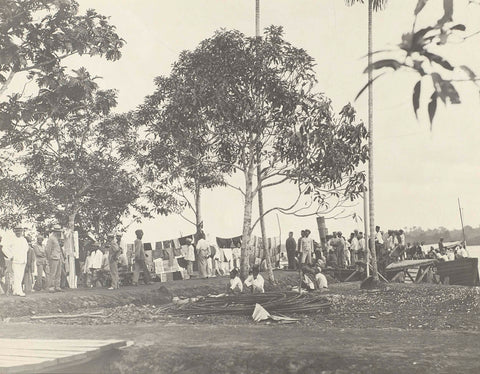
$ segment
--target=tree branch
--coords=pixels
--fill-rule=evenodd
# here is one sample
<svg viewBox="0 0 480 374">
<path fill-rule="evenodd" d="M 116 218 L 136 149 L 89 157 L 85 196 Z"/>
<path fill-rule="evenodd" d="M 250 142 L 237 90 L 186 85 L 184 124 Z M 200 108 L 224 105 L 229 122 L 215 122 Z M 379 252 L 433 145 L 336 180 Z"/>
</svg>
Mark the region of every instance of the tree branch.
<svg viewBox="0 0 480 374">
<path fill-rule="evenodd" d="M 260 222 L 261 218 L 266 216 L 269 213 L 275 211 L 280 211 L 283 213 L 292 209 L 293 209 L 300 199 L 304 191 L 300 191 L 297 197 L 297 198 L 293 204 L 287 208 L 275 207 L 265 211 L 263 215 L 259 216 L 252 226 L 251 229 L 253 232 L 254 227 Z"/>
<path fill-rule="evenodd" d="M 5 91 L 8 87 L 12 80 L 15 74 L 16 73 L 12 70 L 11 70 L 8 77 L 5 82 L 5 84 L 4 82 L 0 88 L 0 96 L 2 96 Z"/>
<path fill-rule="evenodd" d="M 186 217 L 185 217 L 180 211 L 179 216 L 189 223 L 196 227 L 197 226 L 196 223 Z"/>
<path fill-rule="evenodd" d="M 18 70 L 17 72 L 29 71 L 30 70 L 36 69 L 49 64 L 55 61 L 58 61 L 78 53 L 78 52 L 74 51 L 76 52 L 72 52 L 65 54 L 64 55 L 52 58 L 49 60 L 33 65 L 24 67 L 24 68 Z"/>
<path fill-rule="evenodd" d="M 245 198 L 245 193 L 240 187 L 236 186 L 233 185 L 227 182 L 225 182 L 226 185 L 236 190 L 238 190 Z"/>
<path fill-rule="evenodd" d="M 288 177 L 284 177 L 284 178 L 276 182 L 272 182 L 267 184 L 265 184 L 261 186 L 257 186 L 254 190 L 253 192 L 254 194 L 258 192 L 259 188 L 260 187 L 262 190 L 266 188 L 278 185 L 288 180 L 289 179 Z"/>
</svg>

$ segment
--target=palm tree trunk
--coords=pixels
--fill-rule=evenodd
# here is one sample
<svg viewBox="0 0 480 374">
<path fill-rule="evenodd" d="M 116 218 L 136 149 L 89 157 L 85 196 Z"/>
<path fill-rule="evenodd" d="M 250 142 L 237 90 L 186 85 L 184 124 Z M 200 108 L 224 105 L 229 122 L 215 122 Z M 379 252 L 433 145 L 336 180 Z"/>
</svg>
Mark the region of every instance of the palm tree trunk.
<svg viewBox="0 0 480 374">
<path fill-rule="evenodd" d="M 268 278 L 270 282 L 275 283 L 275 281 L 271 261 L 271 253 L 268 247 L 268 242 L 266 232 L 264 216 L 263 193 L 262 189 L 261 162 L 261 157 L 260 152 L 258 152 L 257 171 L 257 184 L 258 196 L 259 212 L 261 232 L 262 236 L 262 240 L 264 251 L 264 257 L 266 261 L 266 266 L 267 270 Z M 260 0 L 256 0 L 255 15 L 255 34 L 257 38 L 260 38 Z"/>
<path fill-rule="evenodd" d="M 374 155 L 373 142 L 373 85 L 369 83 L 368 90 L 368 123 L 369 137 L 368 141 L 369 151 L 369 169 L 368 174 L 369 196 L 369 211 L 370 233 L 370 240 L 372 271 L 373 279 L 378 280 L 378 276 L 375 245 L 375 226 L 374 203 L 374 160 L 373 153 Z M 373 19 L 373 4 L 374 0 L 369 0 L 368 5 L 368 81 L 371 82 L 373 77 L 372 67 L 373 35 L 372 27 Z"/>
</svg>

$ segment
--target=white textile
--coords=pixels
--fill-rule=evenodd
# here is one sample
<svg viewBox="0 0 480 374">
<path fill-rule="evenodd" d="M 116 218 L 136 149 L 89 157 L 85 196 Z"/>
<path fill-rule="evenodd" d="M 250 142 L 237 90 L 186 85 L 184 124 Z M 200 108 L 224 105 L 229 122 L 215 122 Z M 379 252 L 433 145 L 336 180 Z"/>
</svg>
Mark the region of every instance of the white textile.
<svg viewBox="0 0 480 374">
<path fill-rule="evenodd" d="M 21 263 L 25 264 L 27 261 L 27 253 L 29 249 L 28 243 L 24 236 L 20 237 L 14 236 L 8 240 L 7 244 L 3 251 L 5 255 L 6 255 L 8 259 L 12 260 L 13 263 Z"/>
<path fill-rule="evenodd" d="M 90 267 L 96 269 L 100 269 L 102 268 L 103 258 L 103 254 L 101 250 L 99 249 L 94 252 L 94 253 Z"/>
<path fill-rule="evenodd" d="M 244 281 L 246 287 L 253 287 L 253 292 L 256 293 L 264 293 L 264 279 L 262 275 L 258 274 L 256 279 L 254 279 L 253 275 L 249 275 L 245 281 L 245 283 Z"/>
<path fill-rule="evenodd" d="M 238 291 L 243 292 L 243 285 L 240 278 L 238 276 L 233 279 L 230 279 L 230 289 L 234 291 Z"/>
<path fill-rule="evenodd" d="M 20 263 L 12 262 L 13 278 L 13 294 L 16 295 L 24 295 L 22 288 L 22 283 L 24 275 L 26 263 Z"/>
<path fill-rule="evenodd" d="M 318 288 L 320 289 L 324 288 L 328 288 L 328 284 L 327 279 L 324 274 L 320 273 L 317 273 L 315 277 L 317 282 Z"/>
</svg>

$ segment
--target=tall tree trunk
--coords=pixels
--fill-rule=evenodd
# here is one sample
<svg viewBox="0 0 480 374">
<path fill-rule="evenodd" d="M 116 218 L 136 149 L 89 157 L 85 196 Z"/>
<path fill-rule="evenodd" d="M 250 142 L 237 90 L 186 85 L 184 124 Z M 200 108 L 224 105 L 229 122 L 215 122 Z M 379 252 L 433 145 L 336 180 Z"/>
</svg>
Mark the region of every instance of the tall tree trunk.
<svg viewBox="0 0 480 374">
<path fill-rule="evenodd" d="M 373 133 L 373 85 L 369 83 L 368 90 L 368 121 L 369 137 L 368 141 L 369 151 L 369 170 L 368 174 L 369 196 L 369 211 L 370 233 L 370 240 L 372 271 L 373 279 L 378 280 L 377 262 L 376 258 L 375 239 L 375 226 L 374 203 L 374 180 Z M 368 5 L 368 81 L 371 82 L 373 77 L 372 64 L 373 60 L 372 58 L 373 44 L 372 40 L 373 36 L 372 26 L 373 22 L 373 4 L 374 0 L 369 0 Z"/>
<path fill-rule="evenodd" d="M 69 232 L 73 232 L 75 228 L 75 221 L 77 213 L 77 212 L 76 208 L 73 208 L 71 213 L 68 216 L 67 229 L 71 231 Z"/>
<path fill-rule="evenodd" d="M 64 260 L 68 270 L 68 275 L 67 279 L 70 288 L 76 288 L 77 284 L 76 279 L 77 279 L 75 271 L 75 262 L 74 243 L 74 239 L 73 235 L 75 228 L 75 220 L 77 213 L 77 208 L 74 207 L 68 217 L 67 229 L 65 233 L 65 242 L 63 252 L 65 257 Z"/>
<path fill-rule="evenodd" d="M 203 223 L 201 207 L 201 187 L 200 185 L 197 181 L 195 184 L 195 206 L 196 226 L 196 235 L 200 234 L 203 230 Z"/>
<path fill-rule="evenodd" d="M 264 214 L 263 195 L 262 185 L 261 166 L 261 161 L 259 156 L 257 167 L 257 182 L 258 196 L 259 214 L 262 240 L 264 251 L 264 256 L 266 263 L 266 267 L 269 281 L 272 283 L 275 283 L 271 260 L 271 252 L 268 246 L 268 241 L 266 233 Z"/>
<path fill-rule="evenodd" d="M 248 166 L 247 170 L 245 174 L 245 191 L 244 214 L 243 225 L 242 238 L 241 253 L 240 268 L 241 278 L 246 279 L 248 275 L 249 262 L 249 258 L 248 247 L 250 242 L 251 228 L 252 215 L 253 195 L 253 183 L 254 165 L 252 161 Z"/>
</svg>

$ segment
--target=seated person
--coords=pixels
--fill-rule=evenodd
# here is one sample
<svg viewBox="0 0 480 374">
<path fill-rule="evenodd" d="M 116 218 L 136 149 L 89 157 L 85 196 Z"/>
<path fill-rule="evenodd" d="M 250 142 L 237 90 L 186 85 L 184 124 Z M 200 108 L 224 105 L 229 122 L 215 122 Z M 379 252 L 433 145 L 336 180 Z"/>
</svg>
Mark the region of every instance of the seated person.
<svg viewBox="0 0 480 374">
<path fill-rule="evenodd" d="M 302 282 L 302 288 L 311 291 L 318 289 L 323 289 L 328 288 L 328 284 L 327 280 L 325 276 L 321 271 L 321 266 L 317 261 L 317 264 L 313 267 L 306 265 L 302 266 L 302 275 L 303 273 Z"/>
<path fill-rule="evenodd" d="M 324 267 L 324 264 L 322 260 L 318 260 L 315 268 L 316 272 L 315 277 L 316 289 L 328 289 L 328 284 L 326 276 L 322 273 L 322 267 Z"/>
<path fill-rule="evenodd" d="M 457 246 L 456 250 L 456 254 L 455 255 L 457 259 L 460 258 L 465 258 L 469 257 L 469 255 L 466 249 L 462 246 Z"/>
<path fill-rule="evenodd" d="M 237 293 L 242 293 L 243 291 L 243 285 L 239 276 L 238 277 L 238 273 L 237 269 L 233 269 L 230 273 L 230 279 L 229 286 L 227 292 L 230 293 L 236 294 Z"/>
<path fill-rule="evenodd" d="M 447 255 L 448 262 L 449 261 L 454 261 L 455 259 L 455 255 L 454 251 L 450 250 L 448 250 L 446 255 Z"/>
<path fill-rule="evenodd" d="M 259 273 L 259 268 L 258 266 L 254 266 L 252 272 L 247 278 L 244 283 L 246 288 L 250 289 L 252 293 L 264 293 L 264 278 Z"/>
</svg>

